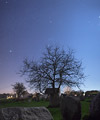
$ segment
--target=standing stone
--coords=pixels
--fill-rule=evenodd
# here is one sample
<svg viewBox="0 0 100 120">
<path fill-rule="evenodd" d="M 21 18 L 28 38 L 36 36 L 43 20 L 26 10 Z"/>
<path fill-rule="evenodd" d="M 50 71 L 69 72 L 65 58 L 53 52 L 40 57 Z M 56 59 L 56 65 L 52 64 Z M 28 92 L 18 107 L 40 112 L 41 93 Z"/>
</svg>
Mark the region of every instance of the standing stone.
<svg viewBox="0 0 100 120">
<path fill-rule="evenodd" d="M 57 94 L 53 94 L 55 95 L 50 95 L 50 99 L 49 100 L 50 104 L 49 107 L 59 107 L 60 102 L 59 97 L 59 95 Z"/>
<path fill-rule="evenodd" d="M 72 97 L 63 97 L 61 101 L 61 111 L 63 119 L 64 120 L 80 120 L 81 118 L 81 107 L 80 100 L 76 98 Z"/>
<path fill-rule="evenodd" d="M 12 107 L 14 108 L 4 108 L 0 109 L 0 120 L 53 120 L 53 118 L 48 110 L 49 109 L 47 109 L 44 107 L 27 107 L 29 108 L 25 107 L 14 107 L 16 108 Z"/>
<path fill-rule="evenodd" d="M 90 115 L 89 120 L 91 119 L 92 120 L 100 120 L 100 93 L 98 93 L 96 97 L 94 97 L 90 105 Z"/>
</svg>

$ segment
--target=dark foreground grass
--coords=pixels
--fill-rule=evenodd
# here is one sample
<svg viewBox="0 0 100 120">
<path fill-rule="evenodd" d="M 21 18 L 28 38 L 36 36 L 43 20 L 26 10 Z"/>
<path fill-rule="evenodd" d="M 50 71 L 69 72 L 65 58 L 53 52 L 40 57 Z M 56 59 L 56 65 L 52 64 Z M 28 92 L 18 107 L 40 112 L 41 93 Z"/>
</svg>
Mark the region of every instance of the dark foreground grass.
<svg viewBox="0 0 100 120">
<path fill-rule="evenodd" d="M 4 102 L 2 103 L 1 101 L 0 106 L 0 108 L 11 107 L 42 107 L 43 106 L 48 107 L 49 103 L 50 102 L 44 101 L 40 101 L 38 102 L 34 101 L 30 102 L 26 101 L 16 101 L 18 102 L 12 101 L 7 101 L 9 102 Z"/>
<path fill-rule="evenodd" d="M 48 101 L 38 101 L 40 102 L 32 101 L 31 102 L 25 101 L 16 101 L 18 102 L 11 100 L 8 100 L 0 102 L 0 108 L 13 107 L 42 107 L 43 106 L 48 107 L 49 103 Z M 61 117 L 61 115 L 60 108 L 48 108 L 48 109 L 52 115 L 54 119 L 55 120 L 62 120 Z M 82 113 L 82 118 L 86 115 L 90 114 L 89 113 L 89 107 L 90 103 L 86 101 L 82 101 L 81 104 L 82 111 L 81 109 Z"/>
<path fill-rule="evenodd" d="M 89 115 L 89 110 L 90 102 L 89 102 L 85 100 L 86 101 L 81 101 L 81 110 L 82 114 L 81 118 L 82 118 L 86 115 Z"/>
<path fill-rule="evenodd" d="M 55 120 L 62 120 L 60 109 L 61 108 L 48 108 L 54 119 Z"/>
</svg>

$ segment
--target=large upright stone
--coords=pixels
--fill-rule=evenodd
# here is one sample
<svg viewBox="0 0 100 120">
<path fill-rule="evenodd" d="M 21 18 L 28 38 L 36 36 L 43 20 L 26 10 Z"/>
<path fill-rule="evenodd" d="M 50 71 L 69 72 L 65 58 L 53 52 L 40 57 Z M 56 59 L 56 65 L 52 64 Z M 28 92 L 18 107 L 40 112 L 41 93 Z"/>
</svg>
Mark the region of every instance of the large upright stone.
<svg viewBox="0 0 100 120">
<path fill-rule="evenodd" d="M 16 108 L 12 107 L 14 108 L 4 108 L 0 109 L 0 120 L 53 120 L 53 118 L 48 110 L 49 109 L 47 109 L 44 107 L 27 107 L 29 108 L 25 107 L 14 107 Z"/>
<path fill-rule="evenodd" d="M 61 111 L 63 119 L 64 120 L 80 120 L 81 118 L 81 107 L 80 100 L 76 98 L 72 97 L 63 97 L 61 101 Z"/>
<path fill-rule="evenodd" d="M 90 115 L 89 120 L 100 120 L 100 93 L 98 93 L 96 97 L 94 97 L 90 105 Z"/>
</svg>

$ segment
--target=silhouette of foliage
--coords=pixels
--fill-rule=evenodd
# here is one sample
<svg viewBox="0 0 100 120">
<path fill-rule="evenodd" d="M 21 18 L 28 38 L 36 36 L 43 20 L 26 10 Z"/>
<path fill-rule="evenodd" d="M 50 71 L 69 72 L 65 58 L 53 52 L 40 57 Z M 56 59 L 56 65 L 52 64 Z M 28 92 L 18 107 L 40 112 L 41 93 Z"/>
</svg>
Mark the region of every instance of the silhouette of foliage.
<svg viewBox="0 0 100 120">
<path fill-rule="evenodd" d="M 16 82 L 13 86 L 12 84 L 13 88 L 13 89 L 17 96 L 18 99 L 19 97 L 20 99 L 21 95 L 23 95 L 23 94 L 26 89 L 24 85 L 23 84 L 23 83 Z"/>
<path fill-rule="evenodd" d="M 37 89 L 41 92 L 42 92 L 47 88 L 51 88 L 56 89 L 54 88 L 59 88 L 64 85 L 71 86 L 71 87 L 74 86 L 80 87 L 80 84 L 82 84 L 82 79 L 84 79 L 84 75 L 82 66 L 82 62 L 77 60 L 74 56 L 74 52 L 73 51 L 69 49 L 67 52 L 63 49 L 61 49 L 58 47 L 48 46 L 50 47 L 46 47 L 46 50 L 44 54 L 43 52 L 43 57 L 41 58 L 39 62 L 33 61 L 35 60 L 30 61 L 27 59 L 24 60 L 24 65 L 22 69 L 20 70 L 20 74 L 23 75 L 27 75 L 28 77 L 27 82 L 29 82 L 31 86 Z"/>
</svg>

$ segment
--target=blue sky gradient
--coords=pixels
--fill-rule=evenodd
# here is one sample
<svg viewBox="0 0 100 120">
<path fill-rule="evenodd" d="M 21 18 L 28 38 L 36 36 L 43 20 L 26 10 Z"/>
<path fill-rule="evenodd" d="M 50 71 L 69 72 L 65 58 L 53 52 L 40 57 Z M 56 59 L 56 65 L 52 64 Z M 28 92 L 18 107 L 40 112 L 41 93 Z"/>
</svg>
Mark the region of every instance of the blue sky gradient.
<svg viewBox="0 0 100 120">
<path fill-rule="evenodd" d="M 27 87 L 27 85 L 25 82 L 25 78 L 20 77 L 20 75 L 16 74 L 20 69 L 23 64 L 24 57 L 37 60 L 41 57 L 46 45 L 57 45 L 64 48 L 66 50 L 69 46 L 69 48 L 74 49 L 76 58 L 82 60 L 85 73 L 87 77 L 84 83 L 86 85 L 81 87 L 83 91 L 84 90 L 100 90 L 100 63 L 99 64 L 100 58 L 100 4 L 100 0 L 0 0 L 0 93 L 7 92 L 12 92 L 12 88 L 11 84 L 13 84 L 16 82 L 24 82 Z"/>
</svg>

